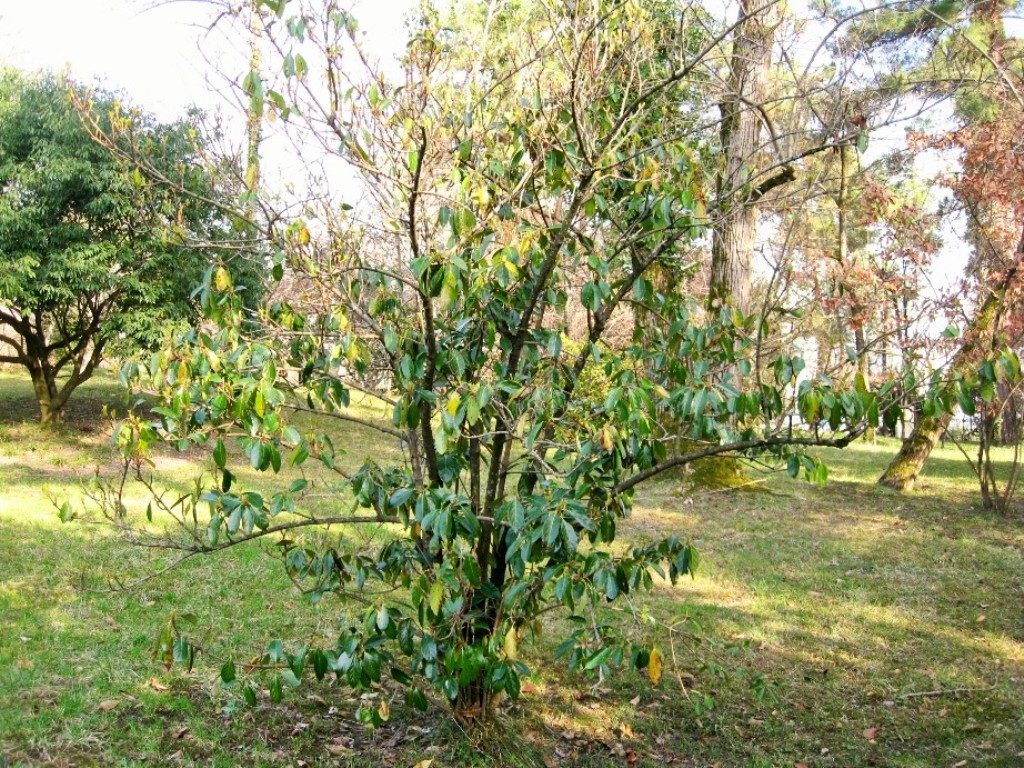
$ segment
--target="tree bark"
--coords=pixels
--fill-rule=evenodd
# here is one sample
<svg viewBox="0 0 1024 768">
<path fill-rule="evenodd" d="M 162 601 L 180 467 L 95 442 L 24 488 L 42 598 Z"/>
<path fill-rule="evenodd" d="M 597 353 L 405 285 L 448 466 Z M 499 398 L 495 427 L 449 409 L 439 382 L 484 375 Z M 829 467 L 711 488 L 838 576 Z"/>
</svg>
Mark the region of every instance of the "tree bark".
<svg viewBox="0 0 1024 768">
<path fill-rule="evenodd" d="M 1012 446 L 1021 442 L 1021 435 L 1019 405 L 1019 397 L 1015 389 L 1006 381 L 1000 381 L 997 387 L 999 400 L 1002 404 L 1001 419 L 999 434 L 999 444 L 1003 446 Z"/>
<path fill-rule="evenodd" d="M 246 191 L 251 194 L 246 207 L 250 209 L 256 207 L 253 196 L 260 188 L 260 149 L 262 138 L 262 113 L 250 103 L 246 111 L 246 131 L 247 147 L 245 181 Z M 263 30 L 263 22 L 259 4 L 253 0 L 250 10 L 250 72 L 259 72 L 261 65 L 261 41 Z"/>
<path fill-rule="evenodd" d="M 63 420 L 63 406 L 67 403 L 68 395 L 61 391 L 54 376 L 46 370 L 46 365 L 36 363 L 29 367 L 30 375 L 36 397 L 40 415 L 40 424 L 48 427 L 60 424 Z"/>
<path fill-rule="evenodd" d="M 880 484 L 902 491 L 907 491 L 912 489 L 931 452 L 949 424 L 952 414 L 946 411 L 939 417 L 919 416 L 909 438 L 905 440 L 899 452 L 879 479 Z"/>
<path fill-rule="evenodd" d="M 840 180 L 838 193 L 836 200 L 838 214 L 837 227 L 837 244 L 838 260 L 845 275 L 852 264 L 849 243 L 849 220 L 850 192 L 852 183 L 856 170 L 854 159 L 855 148 L 849 141 L 841 145 L 838 150 L 840 162 Z M 848 316 L 843 319 L 841 309 L 839 319 L 839 341 L 841 348 L 846 346 L 846 328 L 852 326 L 858 371 L 863 379 L 865 387 L 870 388 L 870 360 L 862 314 L 864 309 L 855 291 L 849 291 L 845 276 L 843 282 L 838 285 L 839 294 L 848 293 L 854 300 L 845 311 Z M 875 442 L 875 429 L 869 428 L 865 433 L 865 440 Z"/>
<path fill-rule="evenodd" d="M 733 43 L 730 65 L 729 92 L 720 106 L 722 114 L 721 138 L 725 159 L 724 168 L 718 179 L 718 198 L 713 241 L 708 306 L 711 310 L 729 304 L 747 314 L 750 308 L 751 264 L 756 238 L 759 194 L 750 187 L 751 167 L 761 142 L 762 124 L 761 106 L 766 100 L 777 19 L 777 4 L 772 0 L 741 0 L 741 19 Z"/>
</svg>

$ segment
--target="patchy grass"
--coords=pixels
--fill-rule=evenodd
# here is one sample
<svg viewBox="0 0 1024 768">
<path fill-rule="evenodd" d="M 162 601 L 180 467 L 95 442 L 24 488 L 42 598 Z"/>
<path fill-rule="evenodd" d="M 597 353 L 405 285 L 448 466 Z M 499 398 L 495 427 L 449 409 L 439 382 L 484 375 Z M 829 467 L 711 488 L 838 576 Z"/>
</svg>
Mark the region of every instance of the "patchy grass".
<svg viewBox="0 0 1024 768">
<path fill-rule="evenodd" d="M 130 547 L 99 526 L 58 523 L 51 498 L 77 497 L 80 480 L 115 466 L 100 408 L 125 406 L 112 380 L 100 377 L 75 394 L 67 425 L 52 433 L 37 429 L 27 381 L 0 372 L 0 765 L 410 766 L 429 758 L 434 766 L 797 766 L 1018 766 L 1024 764 L 1024 522 L 981 513 L 970 470 L 952 445 L 938 450 L 916 492 L 898 496 L 872 483 L 897 447 L 891 440 L 826 454 L 833 478 L 824 489 L 776 475 L 745 489 L 684 496 L 678 479 L 649 486 L 623 530 L 626 543 L 673 533 L 695 537 L 704 556 L 698 577 L 673 589 L 666 584 L 608 614 L 625 632 L 645 634 L 659 642 L 670 662 L 658 688 L 632 672 L 599 682 L 570 675 L 549 656 L 565 623 L 554 617 L 526 652 L 536 673 L 518 704 L 506 706 L 502 721 L 485 735 L 464 735 L 440 706 L 423 716 L 394 703 L 391 723 L 371 733 L 354 722 L 351 694 L 341 687 L 313 684 L 286 692 L 284 704 L 271 706 L 264 690 L 254 708 L 217 682 L 222 659 L 258 657 L 275 636 L 297 641 L 328 638 L 353 609 L 335 599 L 312 605 L 294 590 L 267 546 L 248 545 L 208 558 L 193 558 L 173 572 L 119 593 L 104 590 L 106 577 L 142 575 L 169 561 L 167 554 Z M 171 612 L 190 618 L 184 629 L 202 648 L 194 671 L 165 670 L 150 658 L 155 637 Z M 352 466 L 384 450 L 371 431 L 341 423 L 333 426 Z M 185 485 L 204 465 L 198 453 L 160 457 L 161 470 L 171 484 Z M 347 496 L 320 477 L 316 502 L 329 509 Z M 380 535 L 371 528 L 351 535 Z"/>
</svg>

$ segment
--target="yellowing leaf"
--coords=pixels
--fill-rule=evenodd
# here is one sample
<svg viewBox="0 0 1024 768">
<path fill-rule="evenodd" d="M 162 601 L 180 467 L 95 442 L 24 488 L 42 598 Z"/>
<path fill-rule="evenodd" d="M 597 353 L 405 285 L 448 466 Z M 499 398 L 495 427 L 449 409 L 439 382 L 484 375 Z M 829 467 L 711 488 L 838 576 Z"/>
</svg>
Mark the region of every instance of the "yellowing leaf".
<svg viewBox="0 0 1024 768">
<path fill-rule="evenodd" d="M 471 394 L 467 402 L 467 420 L 470 425 L 476 425 L 480 420 L 481 410 L 478 398 L 472 395 Z"/>
<path fill-rule="evenodd" d="M 307 245 L 310 243 L 311 237 L 310 233 L 307 227 L 303 226 L 298 230 L 298 240 L 301 245 Z"/>
<path fill-rule="evenodd" d="M 504 645 L 505 656 L 509 659 L 517 659 L 517 635 L 515 627 L 509 629 L 505 636 Z"/>
<path fill-rule="evenodd" d="M 380 717 L 383 721 L 388 721 L 390 717 L 390 709 L 387 700 L 382 700 L 378 708 L 378 713 Z"/>
<path fill-rule="evenodd" d="M 448 414 L 453 418 L 454 418 L 461 403 L 461 396 L 457 391 L 450 396 L 445 407 Z"/>
<path fill-rule="evenodd" d="M 222 292 L 228 291 L 231 287 L 232 283 L 230 275 L 224 267 L 219 267 L 215 275 L 214 284 L 217 291 Z"/>
<path fill-rule="evenodd" d="M 435 581 L 431 588 L 430 595 L 430 608 L 434 614 L 439 614 L 443 597 L 443 584 L 439 581 Z"/>
<path fill-rule="evenodd" d="M 657 685 L 661 679 L 663 671 L 663 662 L 661 653 L 657 648 L 653 648 L 650 654 L 647 670 L 649 678 L 653 684 Z"/>
<path fill-rule="evenodd" d="M 430 768 L 433 762 L 433 759 L 426 759 L 418 762 L 413 768 Z"/>
<path fill-rule="evenodd" d="M 691 189 L 694 197 L 693 214 L 694 218 L 701 220 L 707 219 L 708 214 L 708 210 L 702 187 L 696 183 Z"/>
</svg>

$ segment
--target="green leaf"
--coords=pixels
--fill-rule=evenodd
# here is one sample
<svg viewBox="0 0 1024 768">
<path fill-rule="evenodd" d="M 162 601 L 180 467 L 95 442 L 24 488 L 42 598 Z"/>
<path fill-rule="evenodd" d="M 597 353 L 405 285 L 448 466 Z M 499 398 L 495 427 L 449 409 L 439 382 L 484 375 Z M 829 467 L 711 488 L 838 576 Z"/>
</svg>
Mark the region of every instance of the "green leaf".
<svg viewBox="0 0 1024 768">
<path fill-rule="evenodd" d="M 824 463 L 818 462 L 816 468 L 815 478 L 819 486 L 825 487 L 828 477 L 828 471 L 826 466 Z"/>
<path fill-rule="evenodd" d="M 64 501 L 59 510 L 58 517 L 62 523 L 67 523 L 72 521 L 76 515 L 69 501 Z"/>
<path fill-rule="evenodd" d="M 454 701 L 458 698 L 459 688 L 458 683 L 453 677 L 448 677 L 443 680 L 442 687 L 444 693 L 450 701 Z"/>
<path fill-rule="evenodd" d="M 436 642 L 433 637 L 427 635 L 422 638 L 420 649 L 420 653 L 424 660 L 428 662 L 435 661 L 438 657 L 438 650 Z"/>
<path fill-rule="evenodd" d="M 226 460 L 226 448 L 222 440 L 218 439 L 213 452 L 213 457 L 216 467 L 222 470 L 225 468 Z"/>
<path fill-rule="evenodd" d="M 611 648 L 603 648 L 592 655 L 584 665 L 584 669 L 588 671 L 592 671 L 606 662 L 611 654 L 613 649 Z"/>
<path fill-rule="evenodd" d="M 408 705 L 420 711 L 425 711 L 428 707 L 428 701 L 423 691 L 418 688 L 412 687 L 406 693 L 405 700 Z"/>
<path fill-rule="evenodd" d="M 857 139 L 857 149 L 860 154 L 863 154 L 868 149 L 868 133 L 865 129 L 858 130 Z"/>
<path fill-rule="evenodd" d="M 269 662 L 275 664 L 281 662 L 284 657 L 283 645 L 281 640 L 275 639 L 269 644 L 267 655 Z"/>
<path fill-rule="evenodd" d="M 391 509 L 398 509 L 404 505 L 413 497 L 414 493 L 413 489 L 409 488 L 400 488 L 393 493 L 390 498 L 388 504 Z"/>
<path fill-rule="evenodd" d="M 194 659 L 194 649 L 190 642 L 185 638 L 180 635 L 174 638 L 173 645 L 173 659 L 174 663 L 184 665 L 188 671 L 191 671 Z"/>
<path fill-rule="evenodd" d="M 221 680 L 226 683 L 230 683 L 236 680 L 236 669 L 233 660 L 228 660 L 222 667 L 220 673 Z"/>
<path fill-rule="evenodd" d="M 315 675 L 318 681 L 322 681 L 326 675 L 328 668 L 328 659 L 326 654 L 322 651 L 317 650 L 311 653 L 311 660 Z"/>
</svg>

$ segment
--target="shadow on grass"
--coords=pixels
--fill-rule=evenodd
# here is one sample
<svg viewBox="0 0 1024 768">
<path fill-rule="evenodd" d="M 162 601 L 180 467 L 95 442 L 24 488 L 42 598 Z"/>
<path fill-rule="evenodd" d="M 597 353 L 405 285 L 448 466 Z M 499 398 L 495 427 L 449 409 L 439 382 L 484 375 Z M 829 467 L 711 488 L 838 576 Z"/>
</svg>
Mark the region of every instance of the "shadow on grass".
<svg viewBox="0 0 1024 768">
<path fill-rule="evenodd" d="M 111 372 L 102 371 L 78 388 L 72 395 L 64 409 L 65 424 L 57 426 L 57 430 L 90 432 L 103 427 L 103 408 L 124 413 L 128 406 L 125 391 Z M 38 423 L 39 413 L 30 381 L 20 370 L 0 370 L 0 424 L 11 426 Z"/>
<path fill-rule="evenodd" d="M 1019 521 L 976 512 L 968 492 L 956 497 L 945 490 L 904 496 L 864 483 L 836 482 L 821 489 L 796 482 L 773 494 L 729 493 L 692 501 L 663 494 L 650 498 L 653 511 L 640 508 L 626 535 L 694 534 L 704 555 L 701 576 L 677 590 L 659 589 L 650 607 L 665 619 L 685 613 L 696 619 L 710 638 L 747 638 L 761 644 L 753 668 L 779 683 L 783 706 L 749 718 L 753 703 L 733 684 L 713 679 L 697 681 L 721 695 L 715 750 L 704 750 L 709 762 L 731 753 L 724 765 L 740 765 L 760 748 L 774 766 L 783 757 L 808 764 L 926 766 L 953 764 L 965 759 L 987 765 L 1019 765 L 1024 751 L 1024 536 Z M 881 733 L 872 742 L 862 735 L 874 727 Z M 960 693 L 931 693 L 959 688 L 974 689 Z"/>
</svg>

